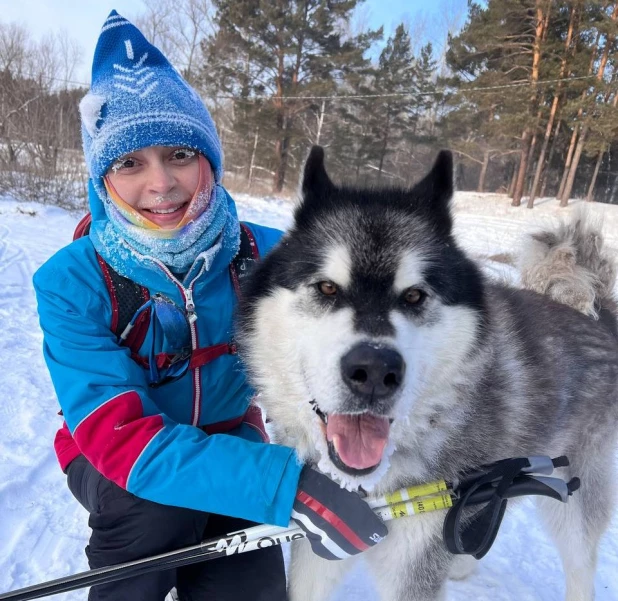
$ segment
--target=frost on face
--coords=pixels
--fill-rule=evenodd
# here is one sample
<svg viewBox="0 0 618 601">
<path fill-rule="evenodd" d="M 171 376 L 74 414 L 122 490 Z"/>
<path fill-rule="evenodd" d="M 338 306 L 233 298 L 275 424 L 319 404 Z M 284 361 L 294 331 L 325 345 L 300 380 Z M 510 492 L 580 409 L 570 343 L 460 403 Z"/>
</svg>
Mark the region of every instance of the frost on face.
<svg viewBox="0 0 618 601">
<path fill-rule="evenodd" d="M 153 201 L 155 205 L 164 203 L 169 202 L 182 202 L 184 198 L 181 192 L 173 191 L 168 194 L 164 195 L 157 195 Z M 147 207 L 141 207 L 143 208 L 147 208 L 150 206 L 150 202 Z"/>
<path fill-rule="evenodd" d="M 187 161 L 192 158 L 196 156 L 196 152 L 190 149 L 184 148 L 177 150 L 177 153 L 183 153 L 184 155 L 183 160 Z"/>
<path fill-rule="evenodd" d="M 132 265 L 131 256 L 139 256 L 162 263 L 176 273 L 187 273 L 187 279 L 199 259 L 204 269 L 209 269 L 215 257 L 223 246 L 228 249 L 235 255 L 239 247 L 239 228 L 237 216 L 230 208 L 226 191 L 215 184 L 211 198 L 206 210 L 193 221 L 178 230 L 150 230 L 134 225 L 125 218 L 113 203 L 106 204 L 108 220 L 100 234 L 94 233 L 98 240 L 97 244 L 104 246 L 105 257 L 115 269 L 127 277 L 132 275 L 124 272 L 127 265 Z M 204 203 L 204 197 L 199 200 Z"/>
<path fill-rule="evenodd" d="M 173 163 L 183 165 L 189 162 L 198 154 L 195 150 L 189 148 L 181 147 L 175 149 L 169 159 Z M 108 171 L 112 172 L 113 174 L 117 174 L 120 170 L 130 169 L 135 166 L 135 158 L 132 157 L 131 152 L 120 157 L 113 162 Z"/>
<path fill-rule="evenodd" d="M 199 191 L 192 200 L 185 215 L 186 225 L 193 223 L 198 217 L 206 211 L 213 197 L 214 189 L 214 182 L 208 189 Z"/>
</svg>

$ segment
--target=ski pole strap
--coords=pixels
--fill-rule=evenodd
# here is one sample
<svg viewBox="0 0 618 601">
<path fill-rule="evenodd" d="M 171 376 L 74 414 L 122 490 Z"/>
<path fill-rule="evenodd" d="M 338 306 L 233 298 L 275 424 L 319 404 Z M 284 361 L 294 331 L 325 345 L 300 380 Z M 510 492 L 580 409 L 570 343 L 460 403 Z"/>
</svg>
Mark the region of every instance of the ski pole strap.
<svg viewBox="0 0 618 601">
<path fill-rule="evenodd" d="M 507 469 L 511 462 L 517 461 L 524 466 L 519 473 L 524 474 L 534 474 L 551 475 L 554 469 L 568 466 L 569 462 L 567 456 L 561 456 L 553 459 L 548 456 L 527 456 L 527 457 L 503 459 L 465 472 L 462 477 L 453 482 L 453 487 L 458 490 L 466 490 L 490 472 L 493 471 L 500 477 L 502 470 Z"/>
<path fill-rule="evenodd" d="M 457 554 L 470 554 L 479 560 L 488 552 L 495 540 L 507 506 L 507 499 L 527 495 L 541 495 L 565 502 L 572 493 L 579 488 L 579 478 L 574 478 L 567 483 L 560 479 L 534 475 L 530 473 L 537 470 L 544 474 L 551 474 L 554 467 L 564 467 L 569 465 L 565 456 L 546 462 L 550 458 L 528 457 L 503 460 L 489 466 L 485 474 L 475 478 L 468 476 L 461 481 L 458 489 L 459 497 L 447 514 L 443 528 L 443 540 L 450 553 Z M 480 504 L 481 508 L 475 512 L 469 508 Z"/>
<path fill-rule="evenodd" d="M 498 532 L 507 504 L 504 494 L 515 478 L 528 463 L 527 458 L 516 458 L 496 466 L 485 475 L 480 478 L 464 492 L 459 500 L 449 511 L 446 517 L 443 528 L 443 538 L 448 550 L 454 554 L 471 554 L 478 560 L 487 553 L 492 545 Z M 498 480 L 497 488 L 488 502 L 469 519 L 469 512 L 464 511 L 470 504 L 470 497 L 482 487 Z"/>
</svg>

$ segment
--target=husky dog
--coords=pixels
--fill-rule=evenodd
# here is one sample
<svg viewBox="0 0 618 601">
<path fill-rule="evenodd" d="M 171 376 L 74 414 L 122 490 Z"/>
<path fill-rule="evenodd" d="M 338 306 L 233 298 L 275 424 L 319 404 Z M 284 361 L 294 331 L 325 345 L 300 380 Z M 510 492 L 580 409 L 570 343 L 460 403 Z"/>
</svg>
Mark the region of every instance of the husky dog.
<svg viewBox="0 0 618 601">
<path fill-rule="evenodd" d="M 572 463 L 558 473 L 566 479 L 579 476 L 582 487 L 564 504 L 543 498 L 538 504 L 563 560 L 568 601 L 592 601 L 597 547 L 610 518 L 612 466 L 618 421 L 618 343 L 615 307 L 610 297 L 616 270 L 602 248 L 602 239 L 581 220 L 556 232 L 544 232 L 531 241 L 523 276 L 539 290 L 569 301 L 569 282 L 582 287 L 587 303 L 578 296 L 573 303 L 584 308 L 583 313 L 546 295 L 486 281 L 477 265 L 458 246 L 453 237 L 450 204 L 453 191 L 451 154 L 441 151 L 430 173 L 412 189 L 360 190 L 332 184 L 325 170 L 323 149 L 314 146 L 305 165 L 302 194 L 292 227 L 251 276 L 241 308 L 241 339 L 246 359 L 279 443 L 296 447 L 299 457 L 352 489 L 360 487 L 376 495 L 441 477 L 451 481 L 470 468 L 512 456 L 567 455 Z M 388 538 L 364 554 L 384 601 L 426 601 L 441 599 L 452 560 L 441 539 L 443 512 L 390 522 Z M 291 601 L 325 601 L 355 558 L 328 562 L 313 555 L 305 541 L 294 545 L 290 570 Z M 560 264 L 560 276 L 551 282 L 552 262 Z"/>
</svg>

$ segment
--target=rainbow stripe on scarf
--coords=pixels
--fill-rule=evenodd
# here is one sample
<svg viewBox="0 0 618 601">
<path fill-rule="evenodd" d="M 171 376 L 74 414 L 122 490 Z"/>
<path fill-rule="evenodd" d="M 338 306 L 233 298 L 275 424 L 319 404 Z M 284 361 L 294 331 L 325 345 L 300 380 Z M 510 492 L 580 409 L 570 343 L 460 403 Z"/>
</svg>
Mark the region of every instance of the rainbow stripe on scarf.
<svg viewBox="0 0 618 601">
<path fill-rule="evenodd" d="M 175 229 L 164 229 L 147 218 L 123 200 L 120 196 L 107 176 L 103 178 L 106 191 L 121 217 L 132 225 L 148 230 L 149 235 L 158 239 L 176 239 L 182 236 L 188 226 L 198 218 L 207 208 L 211 198 L 214 181 L 211 167 L 206 158 L 201 153 L 198 155 L 199 173 L 198 185 L 182 219 Z"/>
</svg>

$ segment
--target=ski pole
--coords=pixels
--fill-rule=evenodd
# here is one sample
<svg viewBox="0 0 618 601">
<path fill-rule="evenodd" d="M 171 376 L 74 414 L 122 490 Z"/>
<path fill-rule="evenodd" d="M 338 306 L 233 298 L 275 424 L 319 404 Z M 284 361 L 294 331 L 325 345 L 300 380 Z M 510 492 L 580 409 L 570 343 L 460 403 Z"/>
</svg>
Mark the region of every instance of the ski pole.
<svg viewBox="0 0 618 601">
<path fill-rule="evenodd" d="M 223 536 L 206 540 L 196 545 L 138 560 L 95 569 L 9 592 L 0 595 L 0 600 L 25 601 L 96 585 L 104 584 L 129 577 L 133 577 L 161 569 L 168 569 L 239 553 L 252 551 L 304 538 L 304 532 L 293 523 L 287 527 L 281 527 L 269 525 L 260 525 Z M 410 498 L 416 494 L 416 487 L 410 487 L 397 492 L 403 497 Z M 424 485 L 425 486 L 447 490 L 445 481 Z M 448 503 L 452 497 L 446 495 L 443 503 Z M 409 514 L 406 513 L 386 519 L 393 519 Z M 380 504 L 380 498 L 373 502 Z"/>
<path fill-rule="evenodd" d="M 304 538 L 306 534 L 297 526 L 292 524 L 287 527 L 261 525 L 207 540 L 192 546 L 151 557 L 106 567 L 95 569 L 9 592 L 0 595 L 0 600 L 25 601 L 136 576 L 160 569 L 168 569 L 205 561 L 237 553 L 242 553 L 269 547 Z M 366 501 L 384 521 L 450 508 L 459 497 L 460 491 L 442 479 L 434 482 L 400 489 L 394 493 L 375 498 L 370 498 Z M 570 494 L 579 487 L 579 482 L 576 478 L 567 484 L 562 479 L 528 475 L 516 477 L 507 492 L 509 498 L 526 495 L 538 495 L 547 496 L 565 502 Z M 491 482 L 475 491 L 469 500 L 470 504 L 484 503 L 492 496 L 495 484 Z"/>
<path fill-rule="evenodd" d="M 221 539 L 210 539 L 201 543 L 201 554 L 190 557 L 181 557 L 173 558 L 165 564 L 165 569 L 183 566 L 224 556 L 266 548 L 306 537 L 306 533 L 292 522 L 287 528 L 265 525 L 255 527 L 227 535 Z M 369 500 L 369 504 L 384 522 L 450 508 L 459 497 L 459 493 L 447 488 L 442 494 L 413 498 L 381 506 L 381 498 Z M 568 484 L 561 479 L 539 476 L 523 476 L 515 479 L 504 498 L 514 498 L 524 496 L 546 496 L 566 503 L 569 497 L 579 486 L 579 479 L 574 478 Z M 485 503 L 494 495 L 495 485 L 490 484 L 481 488 L 472 495 L 469 505 L 477 505 Z M 128 575 L 116 576 L 114 580 L 150 572 L 155 568 L 145 566 Z M 406 495 L 410 489 L 403 489 L 385 497 Z M 107 579 L 96 584 L 108 583 Z"/>
</svg>

